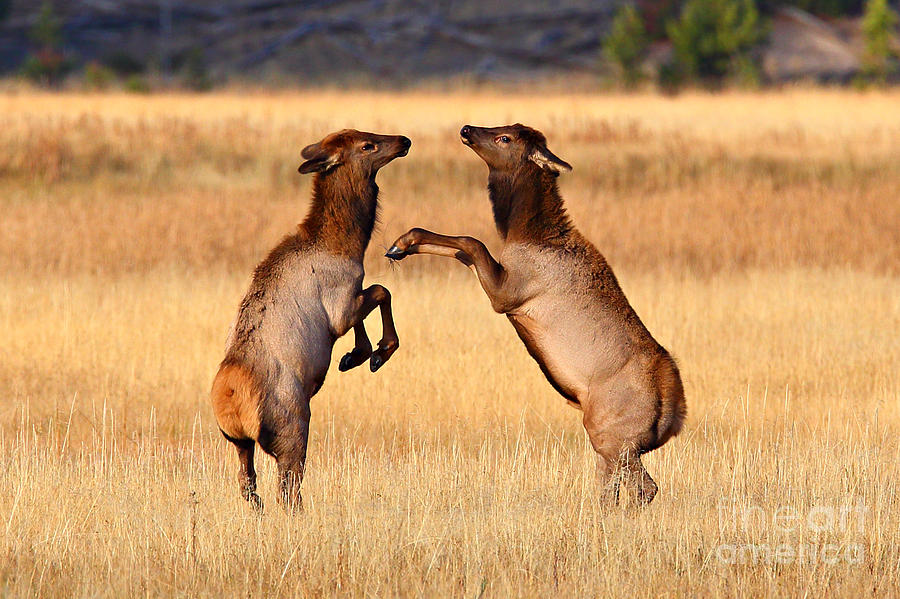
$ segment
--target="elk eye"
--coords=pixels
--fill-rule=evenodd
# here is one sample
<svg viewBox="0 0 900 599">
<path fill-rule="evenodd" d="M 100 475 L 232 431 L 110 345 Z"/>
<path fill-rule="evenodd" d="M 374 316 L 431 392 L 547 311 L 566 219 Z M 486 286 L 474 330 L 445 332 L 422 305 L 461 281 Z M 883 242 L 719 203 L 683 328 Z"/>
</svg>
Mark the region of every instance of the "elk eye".
<svg viewBox="0 0 900 599">
<path fill-rule="evenodd" d="M 505 135 L 499 137 L 499 140 L 504 143 L 508 143 L 511 141 L 509 137 Z"/>
<path fill-rule="evenodd" d="M 375 149 L 375 147 L 373 143 L 367 142 L 362 146 L 362 150 L 365 151 L 371 151 Z"/>
</svg>

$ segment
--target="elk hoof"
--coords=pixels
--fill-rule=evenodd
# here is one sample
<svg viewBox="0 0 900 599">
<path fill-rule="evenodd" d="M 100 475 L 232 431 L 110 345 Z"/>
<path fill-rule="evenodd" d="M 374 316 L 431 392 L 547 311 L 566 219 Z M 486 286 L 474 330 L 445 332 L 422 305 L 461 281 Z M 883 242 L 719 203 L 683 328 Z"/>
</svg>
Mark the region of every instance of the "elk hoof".
<svg viewBox="0 0 900 599">
<path fill-rule="evenodd" d="M 352 362 L 352 353 L 348 353 L 342 357 L 339 363 L 339 371 L 344 372 L 351 369 L 355 366 Z"/>
<path fill-rule="evenodd" d="M 258 494 L 254 493 L 250 493 L 246 498 L 253 510 L 260 515 L 264 513 L 264 506 L 262 501 Z"/>
<path fill-rule="evenodd" d="M 297 516 L 302 515 L 304 511 L 304 507 L 302 497 L 299 496 L 289 501 L 286 501 L 282 504 L 286 514 L 290 516 Z"/>
<path fill-rule="evenodd" d="M 657 494 L 658 490 L 656 483 L 647 477 L 650 480 L 644 480 L 639 486 L 637 497 L 637 502 L 639 507 L 643 507 L 649 505 L 653 500 Z"/>
<path fill-rule="evenodd" d="M 370 362 L 370 368 L 372 372 L 376 372 L 393 354 L 398 349 L 399 345 L 398 340 L 388 341 L 382 339 L 378 345 L 378 349 L 371 355 Z"/>
<path fill-rule="evenodd" d="M 342 357 L 339 363 L 339 371 L 344 372 L 363 364 L 372 354 L 371 346 L 368 348 L 355 348 Z"/>
<path fill-rule="evenodd" d="M 395 245 L 394 245 L 386 252 L 385 256 L 390 259 L 397 261 L 401 260 L 408 255 L 406 251 L 399 248 Z"/>
</svg>

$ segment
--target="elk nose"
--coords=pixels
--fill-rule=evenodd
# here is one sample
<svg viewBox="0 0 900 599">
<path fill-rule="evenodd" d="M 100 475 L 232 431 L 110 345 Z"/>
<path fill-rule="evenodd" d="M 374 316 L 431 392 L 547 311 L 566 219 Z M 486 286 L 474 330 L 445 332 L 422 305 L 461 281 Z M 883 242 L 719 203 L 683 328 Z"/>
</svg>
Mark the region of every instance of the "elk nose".
<svg viewBox="0 0 900 599">
<path fill-rule="evenodd" d="M 402 136 L 401 135 L 400 143 L 408 150 L 411 146 L 411 141 L 408 137 Z"/>
<path fill-rule="evenodd" d="M 460 131 L 460 135 L 463 139 L 468 140 L 472 132 L 472 130 L 471 126 L 467 125 L 466 125 L 462 127 Z"/>
</svg>

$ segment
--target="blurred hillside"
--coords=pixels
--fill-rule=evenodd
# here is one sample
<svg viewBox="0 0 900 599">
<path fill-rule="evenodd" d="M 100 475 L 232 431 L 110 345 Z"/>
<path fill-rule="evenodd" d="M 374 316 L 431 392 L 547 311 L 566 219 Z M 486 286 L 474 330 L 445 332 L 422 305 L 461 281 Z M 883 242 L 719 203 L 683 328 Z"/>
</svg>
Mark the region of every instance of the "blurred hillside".
<svg viewBox="0 0 900 599">
<path fill-rule="evenodd" d="M 10 3 L 0 0 L 0 17 L 6 5 L 6 19 L 0 19 L 0 73 L 12 74 L 27 71 L 29 58 L 60 66 L 59 72 L 79 72 L 87 65 L 98 65 L 118 76 L 150 74 L 166 82 L 187 74 L 200 89 L 231 79 L 295 85 L 351 82 L 389 85 L 457 77 L 481 82 L 581 74 L 590 79 L 615 73 L 601 52 L 617 11 L 626 3 L 621 0 L 558 0 L 551 4 L 537 0 L 432 0 L 312 0 L 300 3 L 281 0 L 84 0 Z M 861 70 L 863 51 L 860 22 L 863 2 L 852 0 L 798 0 L 792 3 L 751 2 L 761 12 L 760 33 L 764 41 L 750 56 L 762 80 L 776 82 L 800 79 L 846 82 Z M 678 16 L 684 4 L 675 0 L 637 1 L 650 45 L 643 51 L 645 71 L 654 73 L 673 58 L 665 24 Z M 56 29 L 51 44 L 36 41 L 36 30 L 47 27 L 47 18 Z M 92 75 L 102 83 L 104 73 Z"/>
<path fill-rule="evenodd" d="M 338 79 L 373 78 L 401 81 L 428 76 L 472 75 L 501 76 L 522 71 L 535 72 L 595 70 L 603 33 L 618 0 L 559 0 L 552 5 L 536 0 L 482 2 L 475 0 L 411 1 L 395 0 L 336 0 L 297 2 L 270 0 L 246 0 L 181 2 L 174 0 L 76 0 L 54 4 L 68 53 L 84 62 L 96 61 L 176 72 L 192 61 L 200 61 L 213 77 L 232 75 L 253 79 L 280 74 L 303 77 L 303 81 L 323 82 Z M 16 6 L 0 29 L 0 70 L 16 70 L 34 46 L 30 38 L 41 4 L 36 2 Z"/>
</svg>

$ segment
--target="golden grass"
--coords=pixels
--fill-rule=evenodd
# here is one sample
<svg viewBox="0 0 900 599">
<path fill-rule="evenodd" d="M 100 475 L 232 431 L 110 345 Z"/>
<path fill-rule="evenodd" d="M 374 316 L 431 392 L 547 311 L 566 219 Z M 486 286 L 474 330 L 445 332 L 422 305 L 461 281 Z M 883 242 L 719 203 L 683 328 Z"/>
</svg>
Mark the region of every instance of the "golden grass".
<svg viewBox="0 0 900 599">
<path fill-rule="evenodd" d="M 890 595 L 900 586 L 898 434 L 900 430 L 900 110 L 900 95 L 801 90 L 758 95 L 606 96 L 324 92 L 203 96 L 7 95 L 0 102 L 0 386 L 0 530 L 0 588 L 4 595 L 459 596 Z M 423 257 L 390 267 L 378 252 L 410 225 L 477 234 L 497 247 L 484 190 L 485 168 L 454 136 L 461 123 L 493 124 L 518 120 L 543 128 L 553 150 L 576 166 L 560 183 L 577 224 L 608 255 L 626 292 L 652 332 L 680 359 L 690 414 L 683 434 L 644 460 L 662 491 L 646 511 L 600 511 L 595 466 L 579 417 L 547 384 L 504 318 L 494 314 L 471 274 L 455 262 Z M 413 152 L 379 174 L 384 212 L 367 264 L 368 278 L 392 289 L 401 348 L 381 371 L 332 372 L 314 401 L 304 515 L 292 519 L 278 510 L 273 460 L 257 456 L 265 516 L 255 517 L 238 495 L 235 457 L 217 431 L 205 399 L 232 318 L 254 264 L 305 213 L 309 182 L 295 173 L 301 146 L 345 125 L 410 135 Z M 750 546 L 781 551 L 753 562 Z M 334 356 L 347 352 L 352 340 L 341 339 Z"/>
</svg>

